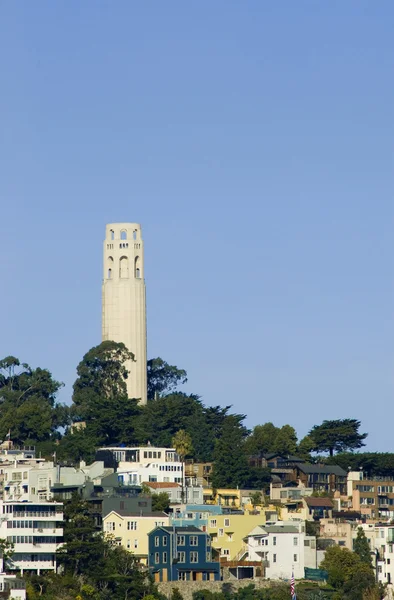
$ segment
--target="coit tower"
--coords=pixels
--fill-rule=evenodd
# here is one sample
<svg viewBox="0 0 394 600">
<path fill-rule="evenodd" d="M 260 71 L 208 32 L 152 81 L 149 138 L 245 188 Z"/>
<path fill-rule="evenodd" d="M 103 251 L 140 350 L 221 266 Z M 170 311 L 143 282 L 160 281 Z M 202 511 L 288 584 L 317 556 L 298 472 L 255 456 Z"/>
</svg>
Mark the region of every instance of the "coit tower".
<svg viewBox="0 0 394 600">
<path fill-rule="evenodd" d="M 127 383 L 128 397 L 138 399 L 142 405 L 147 403 L 147 362 L 146 339 L 146 294 L 144 278 L 144 251 L 140 225 L 135 223 L 114 223 L 106 225 L 106 234 L 104 242 L 104 259 L 103 264 L 104 270 L 102 292 L 102 341 L 109 340 L 124 343 L 128 350 L 134 354 L 135 360 L 125 365 L 129 372 Z"/>
</svg>

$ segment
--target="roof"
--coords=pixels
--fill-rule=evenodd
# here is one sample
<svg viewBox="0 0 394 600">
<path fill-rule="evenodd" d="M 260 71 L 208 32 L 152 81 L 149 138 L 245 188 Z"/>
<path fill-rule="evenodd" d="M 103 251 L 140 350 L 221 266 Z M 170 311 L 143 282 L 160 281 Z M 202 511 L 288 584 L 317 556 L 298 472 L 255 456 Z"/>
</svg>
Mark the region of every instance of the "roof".
<svg viewBox="0 0 394 600">
<path fill-rule="evenodd" d="M 266 525 L 264 527 L 267 533 L 299 533 L 299 529 L 297 527 L 293 526 L 280 526 L 274 525 L 270 526 Z"/>
<path fill-rule="evenodd" d="M 309 507 L 324 507 L 333 508 L 333 504 L 330 498 L 324 497 L 310 497 L 312 496 L 304 498 L 306 502 Z"/>
<path fill-rule="evenodd" d="M 122 509 L 117 509 L 115 510 L 110 510 L 107 514 L 103 516 L 103 519 L 106 519 L 109 515 L 113 514 L 117 514 L 119 516 L 124 517 L 143 518 L 147 517 L 162 518 L 168 518 L 168 514 L 161 512 L 148 512 L 134 511 L 134 512 Z"/>
<path fill-rule="evenodd" d="M 174 527 L 172 526 L 161 526 L 160 528 L 164 530 L 168 533 L 193 533 L 208 535 L 208 534 L 195 526 Z"/>
<path fill-rule="evenodd" d="M 302 464 L 298 464 L 297 467 L 299 470 L 307 474 L 316 473 L 328 474 L 332 474 L 340 476 L 345 476 L 347 475 L 346 471 L 337 465 L 324 465 Z"/>
<path fill-rule="evenodd" d="M 151 488 L 156 489 L 160 489 L 177 488 L 181 487 L 179 483 L 171 482 L 144 482 L 143 485 L 145 485 Z"/>
</svg>

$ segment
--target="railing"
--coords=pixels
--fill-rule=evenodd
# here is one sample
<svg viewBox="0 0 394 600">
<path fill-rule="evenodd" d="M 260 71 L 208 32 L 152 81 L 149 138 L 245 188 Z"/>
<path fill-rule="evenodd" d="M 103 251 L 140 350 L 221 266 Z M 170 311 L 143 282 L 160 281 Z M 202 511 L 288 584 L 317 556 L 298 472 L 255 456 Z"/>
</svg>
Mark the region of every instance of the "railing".
<svg viewBox="0 0 394 600">
<path fill-rule="evenodd" d="M 245 543 L 240 550 L 236 555 L 234 559 L 236 561 L 238 561 L 245 556 L 248 552 L 248 547 Z"/>
</svg>

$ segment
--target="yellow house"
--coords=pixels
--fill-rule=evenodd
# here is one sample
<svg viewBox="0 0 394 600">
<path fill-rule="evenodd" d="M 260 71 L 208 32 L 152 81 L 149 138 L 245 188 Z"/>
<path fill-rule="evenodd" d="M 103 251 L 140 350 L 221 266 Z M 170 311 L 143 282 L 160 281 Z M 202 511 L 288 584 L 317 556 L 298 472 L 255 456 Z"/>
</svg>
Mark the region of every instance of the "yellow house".
<svg viewBox="0 0 394 600">
<path fill-rule="evenodd" d="M 266 521 L 265 512 L 258 514 L 251 514 L 247 513 L 243 514 L 213 515 L 209 515 L 208 520 L 207 531 L 211 536 L 212 547 L 219 552 L 221 559 L 234 560 L 240 560 L 245 556 L 247 549 L 244 539 L 257 525 L 264 525 Z"/>
<path fill-rule="evenodd" d="M 242 508 L 242 500 L 244 495 L 244 491 L 239 489 L 220 489 L 214 490 L 211 488 L 204 488 L 203 492 L 204 500 L 204 504 L 211 504 L 209 505 L 219 504 L 223 506 L 235 508 Z"/>
<path fill-rule="evenodd" d="M 112 511 L 103 518 L 103 528 L 104 534 L 113 539 L 115 544 L 123 546 L 124 548 L 133 553 L 142 564 L 147 564 L 148 554 L 148 533 L 156 527 L 169 525 L 169 518 L 167 514 L 160 512 L 154 512 L 142 515 L 120 511 Z"/>
</svg>

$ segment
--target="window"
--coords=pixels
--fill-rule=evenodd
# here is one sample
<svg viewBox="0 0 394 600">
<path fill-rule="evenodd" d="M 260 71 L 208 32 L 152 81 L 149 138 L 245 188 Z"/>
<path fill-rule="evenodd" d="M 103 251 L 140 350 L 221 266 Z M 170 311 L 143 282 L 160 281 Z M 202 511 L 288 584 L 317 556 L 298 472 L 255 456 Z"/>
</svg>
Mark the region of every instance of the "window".
<svg viewBox="0 0 394 600">
<path fill-rule="evenodd" d="M 198 544 L 198 537 L 196 536 L 190 536 L 190 546 L 197 546 Z"/>
<path fill-rule="evenodd" d="M 178 562 L 181 563 L 185 563 L 185 556 L 187 554 L 183 551 L 178 551 L 177 556 Z"/>
<path fill-rule="evenodd" d="M 224 534 L 224 530 L 221 528 L 219 528 L 218 533 L 218 537 L 222 537 Z"/>
<path fill-rule="evenodd" d="M 233 540 L 233 535 L 230 533 L 228 533 L 227 536 L 227 541 L 232 542 Z"/>
<path fill-rule="evenodd" d="M 273 545 L 276 546 L 276 543 L 277 539 L 275 535 L 273 538 Z"/>
<path fill-rule="evenodd" d="M 293 539 L 293 546 L 298 546 L 298 539 L 299 538 L 295 537 Z"/>
<path fill-rule="evenodd" d="M 134 549 L 137 549 L 138 547 L 138 539 L 134 539 Z"/>
<path fill-rule="evenodd" d="M 137 522 L 135 521 L 128 521 L 127 524 L 127 530 L 137 530 Z"/>
<path fill-rule="evenodd" d="M 273 554 L 273 563 L 276 563 L 277 555 L 275 554 Z"/>
<path fill-rule="evenodd" d="M 121 232 L 121 240 L 126 240 L 127 238 L 127 231 L 123 230 Z"/>
<path fill-rule="evenodd" d="M 298 556 L 299 555 L 295 554 L 293 556 L 293 561 L 296 562 L 298 561 Z"/>
<path fill-rule="evenodd" d="M 345 546 L 346 542 L 341 540 L 342 541 L 339 541 L 338 545 L 341 546 Z"/>
<path fill-rule="evenodd" d="M 225 520 L 224 518 L 224 527 L 229 527 L 230 525 L 230 519 L 226 518 Z"/>
<path fill-rule="evenodd" d="M 133 233 L 133 240 L 135 241 L 137 238 L 137 230 L 134 230 Z"/>
<path fill-rule="evenodd" d="M 157 548 L 160 544 L 160 541 L 159 536 L 155 536 L 155 545 Z"/>
<path fill-rule="evenodd" d="M 211 553 L 209 552 L 207 552 L 206 558 L 207 562 L 211 562 Z"/>
<path fill-rule="evenodd" d="M 160 555 L 157 551 L 155 554 L 155 564 L 159 564 L 160 560 L 160 558 L 159 560 Z"/>
<path fill-rule="evenodd" d="M 106 522 L 105 527 L 105 531 L 109 532 L 110 531 L 115 531 L 115 522 Z"/>
<path fill-rule="evenodd" d="M 163 537 L 163 546 L 167 546 L 167 537 Z"/>
<path fill-rule="evenodd" d="M 180 580 L 184 581 L 188 580 L 188 572 L 183 571 L 179 571 L 181 572 L 178 572 L 178 580 Z"/>
<path fill-rule="evenodd" d="M 112 230 L 110 230 L 110 236 L 111 240 L 114 240 L 114 231 Z"/>
<path fill-rule="evenodd" d="M 198 563 L 198 552 L 196 551 L 191 551 L 190 554 L 190 562 L 193 563 Z"/>
<path fill-rule="evenodd" d="M 162 558 L 162 562 L 165 563 L 167 562 L 167 552 L 163 552 Z"/>
<path fill-rule="evenodd" d="M 222 551 L 222 555 L 225 556 L 229 556 L 230 554 L 230 550 L 228 549 L 223 549 Z"/>
<path fill-rule="evenodd" d="M 177 545 L 180 546 L 184 546 L 185 544 L 185 536 L 182 535 L 178 535 L 177 538 Z"/>
</svg>

